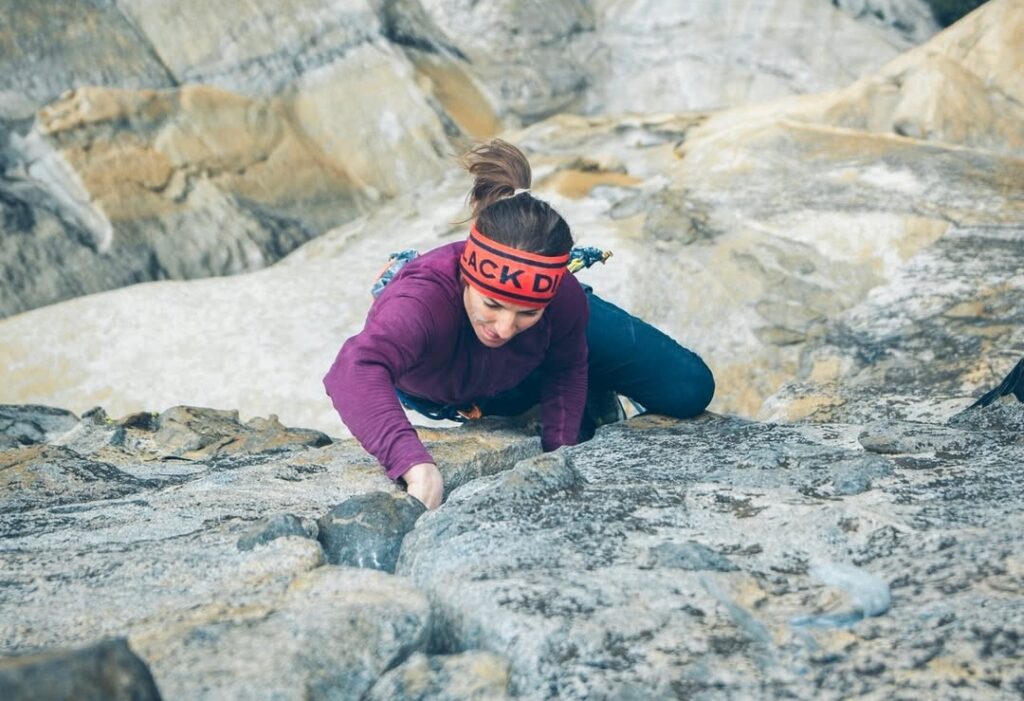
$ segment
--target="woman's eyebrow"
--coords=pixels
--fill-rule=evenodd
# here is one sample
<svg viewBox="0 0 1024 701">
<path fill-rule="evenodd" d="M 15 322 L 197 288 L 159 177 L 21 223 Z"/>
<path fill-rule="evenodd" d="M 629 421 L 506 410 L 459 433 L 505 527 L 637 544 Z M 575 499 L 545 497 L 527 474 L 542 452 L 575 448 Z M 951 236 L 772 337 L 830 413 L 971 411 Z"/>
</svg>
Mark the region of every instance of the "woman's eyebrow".
<svg viewBox="0 0 1024 701">
<path fill-rule="evenodd" d="M 487 302 L 495 305 L 503 309 L 511 309 L 510 307 L 496 299 L 488 297 L 483 297 Z M 517 313 L 524 314 L 531 314 L 535 313 L 540 310 L 529 308 L 525 309 L 521 309 L 513 310 Z"/>
</svg>

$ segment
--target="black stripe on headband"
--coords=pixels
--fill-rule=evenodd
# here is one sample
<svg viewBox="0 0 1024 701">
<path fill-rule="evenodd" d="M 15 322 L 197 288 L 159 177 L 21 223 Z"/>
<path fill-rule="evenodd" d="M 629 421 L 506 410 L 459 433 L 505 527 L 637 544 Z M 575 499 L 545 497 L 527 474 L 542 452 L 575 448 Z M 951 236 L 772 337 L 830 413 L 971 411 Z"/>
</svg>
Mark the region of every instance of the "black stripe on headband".
<svg viewBox="0 0 1024 701">
<path fill-rule="evenodd" d="M 567 256 L 565 262 L 555 263 L 549 263 L 539 262 L 529 259 L 516 256 L 494 248 L 481 241 L 471 232 L 469 238 L 480 248 L 500 257 L 530 266 L 549 269 L 553 269 L 564 268 L 568 262 Z"/>
<path fill-rule="evenodd" d="M 476 285 L 491 291 L 496 295 L 500 297 L 505 297 L 536 305 L 537 304 L 545 305 L 553 299 L 554 295 L 543 297 L 531 297 L 514 293 L 501 288 L 490 285 L 480 280 L 468 271 L 465 265 L 461 265 L 461 270 L 463 275 L 471 280 Z"/>
</svg>

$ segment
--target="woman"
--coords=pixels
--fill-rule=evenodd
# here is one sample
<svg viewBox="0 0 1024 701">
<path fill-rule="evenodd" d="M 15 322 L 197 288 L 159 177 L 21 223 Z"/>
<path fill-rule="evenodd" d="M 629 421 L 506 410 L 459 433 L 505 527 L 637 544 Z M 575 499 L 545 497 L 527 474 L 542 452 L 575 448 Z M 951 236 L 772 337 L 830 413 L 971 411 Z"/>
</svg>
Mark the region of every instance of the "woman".
<svg viewBox="0 0 1024 701">
<path fill-rule="evenodd" d="M 345 342 L 323 383 L 344 423 L 367 451 L 378 459 L 391 479 L 403 479 L 410 494 L 432 509 L 442 503 L 443 477 L 402 410 L 400 395 L 409 407 L 458 407 L 479 414 L 514 415 L 540 403 L 543 450 L 548 451 L 592 437 L 595 423 L 584 415 L 589 391 L 592 398 L 618 391 L 649 410 L 683 419 L 701 413 L 710 401 L 715 388 L 711 372 L 700 358 L 654 328 L 585 290 L 566 268 L 573 242 L 569 226 L 548 204 L 530 195 L 531 171 L 526 157 L 516 147 L 497 139 L 471 150 L 462 161 L 476 180 L 470 194 L 473 222 L 468 239 L 430 251 L 405 265 L 373 303 L 363 330 Z"/>
</svg>

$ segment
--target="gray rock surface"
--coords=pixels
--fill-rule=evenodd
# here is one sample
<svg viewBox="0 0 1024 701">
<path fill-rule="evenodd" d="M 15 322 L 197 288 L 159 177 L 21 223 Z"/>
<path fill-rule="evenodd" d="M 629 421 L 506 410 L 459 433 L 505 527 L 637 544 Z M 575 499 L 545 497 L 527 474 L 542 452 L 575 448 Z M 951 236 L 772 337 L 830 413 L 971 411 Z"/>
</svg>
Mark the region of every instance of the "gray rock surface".
<svg viewBox="0 0 1024 701">
<path fill-rule="evenodd" d="M 355 219 L 390 199 L 440 179 L 467 138 L 486 139 L 504 129 L 569 111 L 608 114 L 717 108 L 777 97 L 836 88 L 877 68 L 929 34 L 913 0 L 892 0 L 880 11 L 880 0 L 845 14 L 822 0 L 717 0 L 695 7 L 670 7 L 642 0 L 475 3 L 462 0 L 252 0 L 227 10 L 200 0 L 186 0 L 169 7 L 146 0 L 93 1 L 53 9 L 6 0 L 0 8 L 7 21 L 0 31 L 0 225 L 9 236 L 0 237 L 0 318 L 71 298 L 142 282 L 232 275 L 263 268 L 335 225 Z"/>
<path fill-rule="evenodd" d="M 326 566 L 296 577 L 277 598 L 267 598 L 244 607 L 223 606 L 168 630 L 136 636 L 132 641 L 142 656 L 158 660 L 152 664 L 157 682 L 167 698 L 210 699 L 279 699 L 286 701 L 362 699 L 380 675 L 425 645 L 429 615 L 427 600 L 406 582 L 380 572 Z"/>
<path fill-rule="evenodd" d="M 135 701 L 160 701 L 161 697 L 147 666 L 129 647 L 123 638 L 98 643 L 78 650 L 56 651 L 20 657 L 0 659 L 0 697 L 8 701 Z"/>
<path fill-rule="evenodd" d="M 714 417 L 679 423 L 652 417 L 603 428 L 592 442 L 519 464 L 511 471 L 456 490 L 442 510 L 423 516 L 406 540 L 397 571 L 410 577 L 436 603 L 439 641 L 453 649 L 479 648 L 507 655 L 512 669 L 512 692 L 528 698 L 591 698 L 596 692 L 611 698 L 844 698 L 852 695 L 994 699 L 1024 688 L 1014 655 L 1024 620 L 1020 548 L 1016 545 L 1022 494 L 1024 445 L 981 430 L 959 455 L 934 451 L 923 465 L 919 453 L 892 452 L 888 469 L 856 444 L 857 427 L 833 424 L 781 426 Z M 835 476 L 866 460 L 872 465 L 870 488 L 851 494 L 834 488 Z"/>
<path fill-rule="evenodd" d="M 1 0 L 0 14 L 4 19 L 0 32 L 0 121 L 30 118 L 37 108 L 72 88 L 87 85 L 112 85 L 127 88 L 146 88 L 169 87 L 177 84 L 175 78 L 115 2 L 100 0 L 53 4 L 27 3 L 16 0 Z"/>
<path fill-rule="evenodd" d="M 228 12 L 207 3 L 188 2 L 169 11 L 158 4 L 123 0 L 116 3 L 92 2 L 50 11 L 9 1 L 3 9 L 8 20 L 0 34 L 0 68 L 6 69 L 0 83 L 0 226 L 7 236 L 0 238 L 0 317 L 74 297 L 146 281 L 228 275 L 263 268 L 338 223 L 351 220 L 380 201 L 441 175 L 447 143 L 445 124 L 464 134 L 442 99 L 417 83 L 416 69 L 387 38 L 370 2 L 304 0 L 247 3 Z M 445 76 L 442 87 L 477 102 L 478 111 L 487 113 L 486 100 L 473 92 L 472 80 L 454 69 L 452 60 L 437 58 L 433 69 Z M 372 107 L 349 96 L 365 92 L 373 94 Z M 57 37 L 59 49 L 44 50 Z"/>
<path fill-rule="evenodd" d="M 250 550 L 257 546 L 262 545 L 278 538 L 293 536 L 304 538 L 316 538 L 317 534 L 315 528 L 308 529 L 301 519 L 292 514 L 280 514 L 260 520 L 240 536 L 237 543 L 239 550 Z"/>
<path fill-rule="evenodd" d="M 79 419 L 74 414 L 65 410 L 44 406 L 0 405 L 0 448 L 8 448 L 20 445 L 27 445 L 41 443 L 53 439 L 77 425 Z"/>
<path fill-rule="evenodd" d="M 110 636 L 124 636 L 150 667 L 161 690 L 167 698 L 265 698 L 271 691 L 283 698 L 358 698 L 384 673 L 415 650 L 427 651 L 429 612 L 426 600 L 406 581 L 384 573 L 327 566 L 321 545 L 313 538 L 318 517 L 356 495 L 389 490 L 398 501 L 408 499 L 352 440 L 322 445 L 319 432 L 287 429 L 270 420 L 239 422 L 232 412 L 183 407 L 158 415 L 143 412 L 114 421 L 101 410 L 89 411 L 63 445 L 44 443 L 0 450 L 0 559 L 3 563 L 0 608 L 14 614 L 0 618 L 0 654 L 19 654 L 91 643 Z M 453 488 L 540 451 L 537 437 L 494 427 L 425 436 Z"/>
<path fill-rule="evenodd" d="M 374 492 L 353 497 L 335 506 L 318 520 L 318 538 L 324 549 L 326 560 L 332 564 L 376 569 L 393 573 L 403 539 L 426 509 L 416 498 L 408 497 L 396 498 L 387 492 Z"/>
<path fill-rule="evenodd" d="M 889 283 L 874 289 L 865 301 L 830 321 L 820 334 L 803 348 L 797 377 L 767 401 L 761 413 L 767 418 L 868 423 L 881 418 L 942 423 L 975 400 L 963 387 L 991 387 L 1010 370 L 1024 344 L 1024 230 L 1018 225 L 956 228 L 908 263 Z M 965 274 L 980 282 L 976 285 L 962 285 Z"/>
<path fill-rule="evenodd" d="M 373 687 L 365 698 L 369 701 L 503 701 L 510 698 L 507 693 L 509 673 L 507 661 L 498 655 L 480 651 L 469 651 L 451 655 L 426 655 L 417 652 L 400 665 L 384 674 Z"/>
<path fill-rule="evenodd" d="M 530 422 L 483 422 L 458 429 L 421 431 L 446 477 L 448 499 L 440 509 L 421 515 L 401 542 L 396 574 L 330 565 L 310 530 L 318 517 L 322 536 L 343 516 L 343 528 L 374 523 L 409 501 L 352 440 L 324 444 L 283 441 L 288 448 L 263 450 L 273 440 L 240 440 L 251 449 L 226 453 L 220 437 L 249 431 L 227 413 L 180 408 L 175 431 L 158 431 L 158 417 L 143 413 L 115 421 L 90 411 L 78 438 L 0 451 L 22 481 L 1 490 L 11 504 L 0 512 L 0 553 L 6 569 L 0 604 L 17 615 L 0 621 L 3 653 L 25 653 L 126 635 L 167 698 L 441 698 L 808 698 L 884 697 L 1001 698 L 1024 689 L 1016 659 L 1024 620 L 1024 558 L 1018 545 L 1024 458 L 1018 423 L 1023 405 L 1001 402 L 966 413 L 952 425 L 900 420 L 782 425 L 711 415 L 687 422 L 647 416 L 603 427 L 591 442 L 540 456 Z M 54 451 L 34 459 L 24 451 Z"/>
<path fill-rule="evenodd" d="M 919 43 L 928 39 L 939 30 L 939 25 L 927 0 L 833 0 L 833 5 L 857 19 L 874 25 L 893 29 L 914 43 Z"/>
<path fill-rule="evenodd" d="M 951 286 L 938 291 L 917 282 L 917 295 L 963 294 L 972 289 L 1004 294 L 981 277 L 990 269 L 1001 267 L 1010 305 L 1016 284 L 1012 245 L 983 243 L 1024 221 L 1019 146 L 1024 140 L 1024 87 L 1007 66 L 1023 63 L 1019 3 L 997 0 L 871 76 L 841 90 L 715 112 L 605 117 L 556 116 L 507 137 L 528 151 L 534 168 L 534 191 L 564 214 L 583 243 L 615 251 L 610 263 L 580 274 L 603 297 L 658 326 L 711 362 L 719 385 L 712 410 L 749 416 L 797 418 L 812 411 L 810 394 L 784 411 L 760 413 L 765 400 L 795 378 L 821 383 L 842 375 L 842 357 L 803 366 L 805 344 L 817 344 L 844 312 L 866 301 L 871 290 L 895 283 L 901 269 L 949 233 L 947 245 L 969 265 L 946 264 L 938 271 Z M 252 275 L 143 286 L 97 298 L 77 300 L 3 321 L 0 362 L 20 369 L 0 391 L 0 401 L 58 405 L 79 413 L 100 402 L 118 414 L 181 403 L 233 407 L 248 415 L 278 413 L 287 423 L 336 432 L 340 424 L 310 368 L 329 368 L 342 340 L 363 328 L 368 286 L 390 251 L 407 247 L 428 249 L 466 234 L 459 221 L 469 180 L 454 177 L 429 193 L 409 192 L 359 220 L 318 238 L 268 270 Z M 984 329 L 997 337 L 977 339 L 984 363 L 961 376 L 959 395 L 966 401 L 1007 373 L 996 354 L 1008 353 L 1017 361 L 1012 324 Z M 112 343 L 127 327 L 137 331 L 128 343 Z M 221 372 L 222 358 L 233 358 L 234 373 Z M 259 299 L 259 323 L 252 322 L 253 299 Z M 66 328 L 76 328 L 73 344 L 62 336 Z M 172 331 L 162 320 L 172 313 L 177 321 Z M 963 100 L 935 100 L 954 93 Z M 815 4 L 840 16 L 827 2 Z M 928 275 L 925 266 L 907 273 Z"/>
<path fill-rule="evenodd" d="M 48 82 L 0 93 L 0 219 L 5 231 L 37 238 L 36 264 L 56 270 L 96 257 L 140 280 L 170 267 L 141 253 L 143 272 L 122 264 L 118 246 L 148 251 L 144 233 L 159 230 L 168 255 L 191 248 L 180 231 L 217 243 L 210 270 L 227 269 L 251 253 L 249 230 L 287 247 L 306 200 L 366 206 L 369 215 L 309 244 L 272 269 L 243 278 L 152 285 L 60 305 L 3 322 L 0 426 L 0 655 L 25 655 L 126 637 L 167 698 L 602 698 L 1001 699 L 1022 696 L 1024 407 L 1010 392 L 986 407 L 963 408 L 999 381 L 1022 356 L 1024 306 L 1020 4 L 999 0 L 846 89 L 717 112 L 605 117 L 554 116 L 510 137 L 530 152 L 537 191 L 564 212 L 584 241 L 616 250 L 612 265 L 587 274 L 604 295 L 666 329 L 713 361 L 724 407 L 753 415 L 771 392 L 763 415 L 776 423 L 711 414 L 685 422 L 646 416 L 602 428 L 592 442 L 542 456 L 532 419 L 419 430 L 445 477 L 447 501 L 424 515 L 356 444 L 252 415 L 305 409 L 310 425 L 333 432 L 339 425 L 316 379 L 364 314 L 368 276 L 396 242 L 426 248 L 464 233 L 453 221 L 466 187 L 456 179 L 381 201 L 440 175 L 446 139 L 488 130 L 564 108 L 621 109 L 652 93 L 670 107 L 838 86 L 908 44 L 921 4 L 894 0 L 711 2 L 698 22 L 694 8 L 625 0 L 524 5 L 516 2 L 253 0 L 228 17 L 194 0 L 180 6 L 125 0 L 84 5 L 53 16 L 101 22 L 137 30 L 167 70 L 214 83 L 146 91 L 84 86 L 48 105 L 33 128 L 25 104 L 53 90 Z M 129 51 L 125 66 L 73 73 L 101 83 L 122 71 L 145 87 L 148 63 Z M 199 386 L 239 412 L 174 406 Z M 347 550 L 359 564 L 397 557 L 396 574 L 330 564 Z M 32 283 L 62 295 L 95 290 L 67 276 Z M 805 55 L 824 50 L 835 60 L 825 76 L 811 70 Z M 4 278 L 26 286 L 34 268 L 16 263 Z M 707 83 L 689 83 L 675 69 L 693 63 Z M 382 133 L 407 137 L 369 158 Z M 382 91 L 369 112 L 358 98 L 369 84 Z M 54 51 L 89 57 L 70 37 Z M 743 47 L 718 42 L 739 26 Z M 43 395 L 81 415 L 37 405 Z"/>
</svg>

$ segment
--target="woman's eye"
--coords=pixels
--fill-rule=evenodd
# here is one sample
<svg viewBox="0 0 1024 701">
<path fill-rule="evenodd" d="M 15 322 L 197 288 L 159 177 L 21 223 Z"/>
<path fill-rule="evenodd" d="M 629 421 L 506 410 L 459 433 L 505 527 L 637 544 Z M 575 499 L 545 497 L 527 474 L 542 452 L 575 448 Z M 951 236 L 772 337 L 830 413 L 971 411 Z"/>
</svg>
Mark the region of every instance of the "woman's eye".
<svg viewBox="0 0 1024 701">
<path fill-rule="evenodd" d="M 500 309 L 501 307 L 500 305 L 494 302 L 489 301 L 485 301 L 485 306 L 492 309 Z"/>
</svg>

